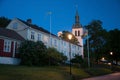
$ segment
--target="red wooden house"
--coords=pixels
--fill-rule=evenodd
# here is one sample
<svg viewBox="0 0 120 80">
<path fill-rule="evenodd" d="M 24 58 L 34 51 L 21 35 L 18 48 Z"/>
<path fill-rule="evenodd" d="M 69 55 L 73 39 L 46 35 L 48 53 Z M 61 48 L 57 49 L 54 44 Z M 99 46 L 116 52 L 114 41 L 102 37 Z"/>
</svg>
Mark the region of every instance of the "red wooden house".
<svg viewBox="0 0 120 80">
<path fill-rule="evenodd" d="M 19 64 L 20 60 L 18 57 L 18 47 L 20 46 L 20 42 L 24 40 L 24 38 L 23 38 L 16 32 L 12 30 L 3 28 L 0 28 L 0 63 L 5 64 Z"/>
</svg>

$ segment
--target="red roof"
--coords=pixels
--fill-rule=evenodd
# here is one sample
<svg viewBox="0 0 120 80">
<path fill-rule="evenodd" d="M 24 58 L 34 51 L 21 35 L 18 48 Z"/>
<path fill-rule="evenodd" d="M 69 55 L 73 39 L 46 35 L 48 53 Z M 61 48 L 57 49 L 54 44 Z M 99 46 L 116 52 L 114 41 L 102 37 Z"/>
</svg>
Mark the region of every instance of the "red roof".
<svg viewBox="0 0 120 80">
<path fill-rule="evenodd" d="M 22 37 L 16 32 L 12 30 L 4 28 L 0 28 L 0 36 L 4 36 L 10 38 L 23 41 L 24 40 L 26 40 Z"/>
</svg>

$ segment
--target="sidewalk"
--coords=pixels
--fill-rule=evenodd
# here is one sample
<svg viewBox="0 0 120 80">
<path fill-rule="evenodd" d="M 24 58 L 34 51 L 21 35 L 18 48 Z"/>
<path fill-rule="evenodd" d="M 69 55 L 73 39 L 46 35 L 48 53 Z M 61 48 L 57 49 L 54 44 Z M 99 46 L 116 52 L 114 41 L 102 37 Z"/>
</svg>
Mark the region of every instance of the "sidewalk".
<svg viewBox="0 0 120 80">
<path fill-rule="evenodd" d="M 120 72 L 115 73 L 102 76 L 95 77 L 83 79 L 81 80 L 120 80 Z"/>
</svg>

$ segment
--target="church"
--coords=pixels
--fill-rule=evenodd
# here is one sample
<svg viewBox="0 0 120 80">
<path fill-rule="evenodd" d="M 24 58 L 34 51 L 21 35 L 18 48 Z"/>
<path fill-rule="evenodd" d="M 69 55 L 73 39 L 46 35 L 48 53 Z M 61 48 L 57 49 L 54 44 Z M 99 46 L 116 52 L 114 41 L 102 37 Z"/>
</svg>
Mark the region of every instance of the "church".
<svg viewBox="0 0 120 80">
<path fill-rule="evenodd" d="M 54 34 L 51 33 L 43 28 L 36 25 L 32 24 L 32 20 L 30 19 L 29 19 L 25 21 L 22 20 L 18 18 L 13 19 L 8 25 L 7 27 L 3 29 L 4 28 L 0 28 L 0 63 L 3 64 L 12 64 L 17 65 L 21 62 L 20 61 L 19 57 L 18 57 L 20 53 L 19 54 L 18 49 L 22 41 L 27 40 L 36 41 L 34 42 L 38 41 L 42 41 L 45 44 L 47 48 L 49 47 L 53 47 L 57 49 L 58 51 L 62 53 L 66 56 L 67 56 L 68 60 L 70 60 L 70 56 L 69 51 L 71 51 L 71 58 L 73 58 L 76 54 L 79 55 L 83 56 L 83 37 L 82 37 L 84 33 L 84 30 L 81 24 L 80 24 L 78 11 L 76 11 L 75 20 L 75 22 L 72 27 L 72 32 L 78 40 L 79 42 L 80 43 L 76 45 L 64 40 Z"/>
</svg>

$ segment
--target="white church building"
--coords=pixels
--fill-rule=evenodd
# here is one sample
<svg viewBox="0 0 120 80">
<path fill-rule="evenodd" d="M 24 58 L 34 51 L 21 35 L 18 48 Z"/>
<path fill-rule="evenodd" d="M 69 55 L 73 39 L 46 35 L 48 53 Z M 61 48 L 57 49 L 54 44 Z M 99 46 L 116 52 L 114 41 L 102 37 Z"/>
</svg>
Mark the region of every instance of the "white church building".
<svg viewBox="0 0 120 80">
<path fill-rule="evenodd" d="M 77 10 L 75 17 L 75 24 L 73 24 L 72 28 L 72 32 L 78 40 L 79 42 L 79 44 L 77 45 L 70 43 L 67 41 L 66 41 L 55 35 L 44 29 L 43 28 L 36 25 L 32 24 L 32 20 L 30 19 L 29 19 L 26 21 L 24 21 L 20 19 L 16 18 L 12 20 L 6 28 L 7 29 L 2 29 L 0 28 L 0 58 L 0 63 L 5 64 L 18 64 L 20 63 L 20 59 L 18 57 L 19 54 L 17 50 L 20 45 L 21 41 L 27 40 L 36 41 L 41 41 L 45 44 L 47 48 L 49 47 L 53 47 L 57 49 L 58 51 L 62 53 L 66 56 L 67 56 L 69 61 L 70 57 L 69 51 L 71 50 L 71 58 L 73 58 L 76 54 L 84 56 L 83 55 L 83 38 L 82 38 L 84 31 L 83 33 L 83 28 L 80 23 L 79 21 L 79 17 L 78 12 Z M 69 45 L 70 44 L 70 47 Z"/>
</svg>

